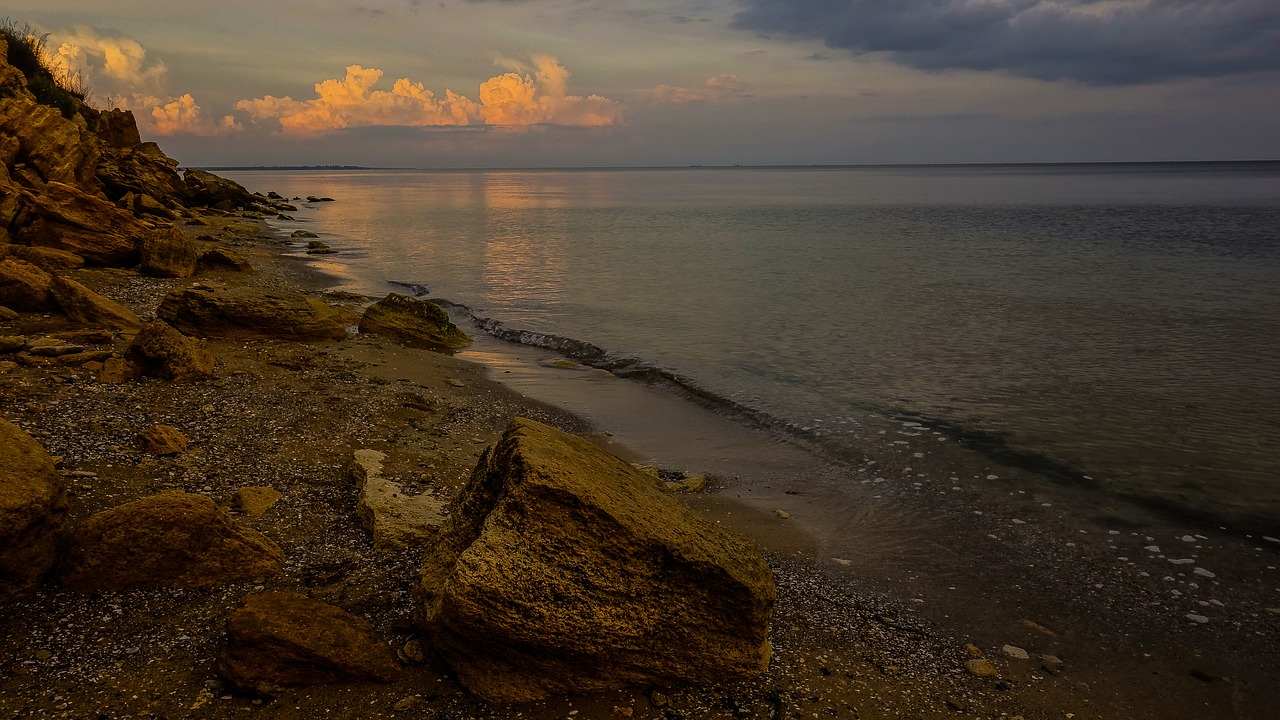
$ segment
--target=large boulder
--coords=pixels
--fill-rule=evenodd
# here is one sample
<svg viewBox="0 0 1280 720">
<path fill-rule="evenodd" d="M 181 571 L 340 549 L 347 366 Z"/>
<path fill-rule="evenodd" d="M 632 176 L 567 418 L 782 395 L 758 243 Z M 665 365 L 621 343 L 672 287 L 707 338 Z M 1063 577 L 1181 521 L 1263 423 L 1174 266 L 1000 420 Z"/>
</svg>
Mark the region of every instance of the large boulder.
<svg viewBox="0 0 1280 720">
<path fill-rule="evenodd" d="M 6 420 L 0 419 L 0 604 L 24 596 L 34 590 L 55 561 L 59 534 L 67 511 L 65 490 L 56 472 L 53 461 L 41 445 L 19 428 Z"/>
<path fill-rule="evenodd" d="M 194 168 L 187 168 L 182 175 L 191 199 L 194 204 L 229 210 L 241 208 L 252 209 L 263 203 L 264 199 L 251 193 L 240 184 L 206 171 Z"/>
<path fill-rule="evenodd" d="M 155 277 L 174 278 L 182 278 L 189 277 L 195 273 L 200 254 L 193 240 L 180 230 L 170 227 L 153 231 L 144 236 L 141 252 L 141 270 L 144 274 Z"/>
<path fill-rule="evenodd" d="M 316 299 L 293 290 L 270 290 L 248 287 L 213 288 L 194 287 L 171 291 L 162 301 L 156 315 L 181 331 L 194 335 L 225 338 L 273 338 L 306 341 L 344 339 L 347 335 L 347 326 L 355 323 L 357 318 L 354 314 L 331 307 Z"/>
<path fill-rule="evenodd" d="M 409 346 L 441 350 L 453 350 L 467 346 L 472 342 L 470 337 L 450 321 L 448 314 L 437 304 L 395 293 L 391 293 L 365 310 L 359 324 L 360 332 L 389 336 Z"/>
<path fill-rule="evenodd" d="M 72 279 L 60 276 L 54 276 L 49 283 L 49 295 L 57 307 L 72 320 L 91 325 L 119 330 L 136 330 L 142 327 L 142 321 L 134 312 L 121 304 L 99 294 Z"/>
<path fill-rule="evenodd" d="M 344 682 L 366 681 L 391 682 L 399 676 L 400 668 L 387 644 L 375 636 L 368 622 L 335 606 L 294 593 L 263 593 L 248 596 L 240 608 L 231 613 L 226 624 L 228 639 L 218 658 L 218 671 L 235 686 L 252 692 L 271 694 L 293 687 Z"/>
<path fill-rule="evenodd" d="M 434 647 L 470 692 L 490 702 L 524 702 L 553 696 L 634 686 L 723 683 L 765 672 L 771 655 L 767 636 L 775 595 L 770 568 L 752 543 L 708 522 L 667 493 L 651 478 L 586 441 L 530 420 L 516 419 L 498 444 L 486 451 L 425 560 L 415 594 L 417 621 L 426 629 Z"/>
<path fill-rule="evenodd" d="M 37 311 L 49 309 L 52 303 L 49 292 L 52 279 L 51 275 L 35 265 L 12 256 L 2 256 L 0 260 L 0 304 L 17 310 L 28 311 Z"/>
<path fill-rule="evenodd" d="M 205 496 L 171 491 L 132 502 L 92 515 L 71 533 L 69 545 L 57 571 L 64 586 L 87 592 L 111 592 L 134 588 L 196 588 L 255 581 L 277 576 L 283 570 L 284 554 L 276 544 L 253 529 L 239 526 Z"/>
<path fill-rule="evenodd" d="M 23 206 L 14 222 L 18 227 L 14 240 L 20 244 L 55 248 L 76 254 L 95 265 L 125 267 L 136 265 L 140 257 L 142 240 L 151 230 L 131 214 L 94 195 L 90 195 L 75 187 L 57 182 L 49 182 L 38 192 L 22 191 L 21 202 Z"/>
<path fill-rule="evenodd" d="M 209 379 L 213 377 L 216 360 L 203 341 L 187 337 L 161 320 L 156 320 L 144 326 L 131 343 L 126 352 L 127 358 L 137 363 L 145 373 L 172 380 L 184 381 Z"/>
</svg>

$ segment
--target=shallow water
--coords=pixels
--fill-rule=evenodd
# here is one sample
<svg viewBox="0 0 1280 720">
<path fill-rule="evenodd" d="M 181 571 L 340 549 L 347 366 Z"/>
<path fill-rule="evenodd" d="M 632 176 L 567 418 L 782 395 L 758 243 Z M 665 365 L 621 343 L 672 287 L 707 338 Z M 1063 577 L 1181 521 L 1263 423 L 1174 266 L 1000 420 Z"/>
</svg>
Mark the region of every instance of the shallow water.
<svg viewBox="0 0 1280 720">
<path fill-rule="evenodd" d="M 1280 520 L 1280 197 L 1280 164 L 1237 164 L 563 171 L 363 171 L 230 174 L 254 190 L 337 197 L 303 216 L 340 254 L 322 267 L 343 277 L 345 289 L 374 294 L 395 290 L 387 280 L 414 282 L 509 326 L 585 340 L 619 357 L 633 357 L 856 457 L 888 418 L 919 422 L 997 462 L 1034 471 L 1031 482 L 1072 485 L 1200 525 L 1263 532 Z"/>
</svg>

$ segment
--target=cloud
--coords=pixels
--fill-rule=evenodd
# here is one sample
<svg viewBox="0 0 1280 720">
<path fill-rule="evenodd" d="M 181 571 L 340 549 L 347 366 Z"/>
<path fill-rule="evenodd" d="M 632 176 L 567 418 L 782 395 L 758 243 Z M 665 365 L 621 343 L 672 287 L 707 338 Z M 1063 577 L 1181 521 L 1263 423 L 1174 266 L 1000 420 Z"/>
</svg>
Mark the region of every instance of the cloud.
<svg viewBox="0 0 1280 720">
<path fill-rule="evenodd" d="M 152 128 L 156 134 L 165 136 L 178 135 L 211 136 L 224 135 L 241 129 L 233 116 L 227 115 L 219 121 L 212 121 L 205 118 L 200 107 L 189 93 L 165 104 L 156 103 L 150 113 L 150 119 Z"/>
<path fill-rule="evenodd" d="M 733 26 L 770 36 L 823 40 L 828 46 L 858 53 L 885 53 L 895 63 L 926 70 L 962 69 L 996 71 L 1045 80 L 1069 79 L 1092 85 L 1129 85 L 1192 77 L 1216 77 L 1280 69 L 1280 4 L 1274 0 L 893 0 L 738 0 L 743 7 L 734 17 Z"/>
<path fill-rule="evenodd" d="M 143 47 L 135 40 L 122 36 L 106 34 L 84 26 L 78 26 L 72 29 L 51 33 L 46 47 L 47 59 L 54 65 L 69 73 L 79 73 L 87 80 L 92 79 L 96 91 L 103 94 L 129 95 L 141 91 L 155 91 L 163 87 L 167 80 L 167 67 L 163 62 L 149 60 Z"/>
<path fill-rule="evenodd" d="M 526 73 L 509 72 L 481 83 L 478 103 L 447 89 L 443 98 L 406 78 L 396 80 L 390 91 L 373 89 L 383 76 L 382 70 L 354 65 L 347 67 L 345 79 L 328 79 L 315 85 L 316 97 L 305 101 L 270 96 L 241 100 L 235 107 L 258 121 L 277 121 L 286 134 L 313 135 L 337 129 L 373 126 L 395 126 L 414 127 L 487 125 L 522 126 L 545 124 L 568 126 L 607 126 L 621 121 L 621 105 L 597 94 L 585 97 L 567 95 L 568 71 L 551 56 L 537 56 L 531 66 L 518 65 Z"/>
<path fill-rule="evenodd" d="M 703 86 L 695 88 L 676 87 L 664 84 L 659 86 L 650 92 L 650 97 L 655 103 L 672 104 L 683 104 L 697 102 L 712 102 L 745 95 L 744 85 L 738 76 L 734 74 L 723 73 L 710 77 Z"/>
</svg>

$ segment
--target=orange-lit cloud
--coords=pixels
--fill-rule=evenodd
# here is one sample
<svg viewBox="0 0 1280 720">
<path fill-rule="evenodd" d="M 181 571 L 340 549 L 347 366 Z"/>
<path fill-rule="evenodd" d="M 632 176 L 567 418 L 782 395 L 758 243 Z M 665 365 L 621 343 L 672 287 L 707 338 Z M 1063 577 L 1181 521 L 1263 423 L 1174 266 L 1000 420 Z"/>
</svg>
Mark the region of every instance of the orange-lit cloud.
<svg viewBox="0 0 1280 720">
<path fill-rule="evenodd" d="M 148 60 L 145 50 L 137 41 L 127 37 L 106 35 L 87 27 L 79 26 L 72 29 L 50 34 L 46 49 L 46 58 L 52 66 L 60 68 L 70 74 L 79 73 L 87 80 L 91 78 L 102 85 L 97 91 L 109 94 L 129 94 L 143 90 L 155 90 L 163 86 L 167 78 L 167 66 L 161 61 Z"/>
<path fill-rule="evenodd" d="M 481 83 L 478 103 L 447 89 L 443 98 L 406 78 L 396 80 L 390 91 L 373 89 L 385 73 L 378 69 L 353 65 L 347 68 L 345 78 L 326 80 L 314 85 L 317 97 L 305 101 L 270 96 L 241 100 L 235 107 L 258 121 L 276 120 L 286 134 L 310 135 L 337 129 L 367 126 L 463 126 L 481 124 L 501 126 L 526 126 L 540 124 L 575 126 L 601 126 L 614 124 L 621 119 L 621 105 L 596 94 L 586 97 L 567 95 L 568 71 L 552 57 L 535 57 L 531 73 L 509 72 Z"/>
<path fill-rule="evenodd" d="M 217 122 L 205 118 L 200 107 L 189 93 L 170 102 L 155 105 L 150 114 L 151 126 L 155 133 L 161 135 L 180 135 L 213 136 L 226 134 L 241 129 L 233 116 L 227 115 Z"/>
<path fill-rule="evenodd" d="M 659 86 L 649 93 L 653 102 L 671 104 L 683 104 L 697 102 L 712 102 L 745 95 L 743 81 L 735 74 L 722 73 L 709 78 L 703 86 L 692 88 L 678 87 L 664 84 Z"/>
</svg>

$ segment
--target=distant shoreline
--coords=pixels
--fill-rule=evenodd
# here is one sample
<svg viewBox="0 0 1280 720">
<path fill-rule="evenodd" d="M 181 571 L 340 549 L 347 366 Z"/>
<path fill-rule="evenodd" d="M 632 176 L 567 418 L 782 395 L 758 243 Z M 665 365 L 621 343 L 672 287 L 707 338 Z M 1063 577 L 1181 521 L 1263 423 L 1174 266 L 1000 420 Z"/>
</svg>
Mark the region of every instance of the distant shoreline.
<svg viewBox="0 0 1280 720">
<path fill-rule="evenodd" d="M 1148 167 L 1166 169 L 1173 167 L 1195 167 L 1199 168 L 1280 166 L 1280 158 L 1272 159 L 1236 160 L 1102 161 L 930 163 L 803 164 L 749 165 L 732 164 L 726 165 L 704 164 L 654 166 L 609 166 L 461 167 L 386 167 L 351 165 L 217 166 L 190 166 L 197 169 L 214 172 L 331 171 L 397 171 L 420 172 L 508 172 L 627 171 L 710 170 L 814 170 L 943 169 L 954 168 L 977 169 L 1084 168 Z"/>
</svg>

